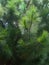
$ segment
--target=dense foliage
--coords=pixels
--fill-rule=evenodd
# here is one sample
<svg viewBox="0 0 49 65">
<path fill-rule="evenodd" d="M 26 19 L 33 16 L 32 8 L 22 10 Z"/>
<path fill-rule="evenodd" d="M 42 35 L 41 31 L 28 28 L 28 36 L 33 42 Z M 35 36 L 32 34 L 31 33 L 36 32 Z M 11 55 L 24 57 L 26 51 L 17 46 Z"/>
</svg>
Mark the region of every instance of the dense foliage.
<svg viewBox="0 0 49 65">
<path fill-rule="evenodd" d="M 49 0 L 0 0 L 0 65 L 49 65 Z"/>
</svg>

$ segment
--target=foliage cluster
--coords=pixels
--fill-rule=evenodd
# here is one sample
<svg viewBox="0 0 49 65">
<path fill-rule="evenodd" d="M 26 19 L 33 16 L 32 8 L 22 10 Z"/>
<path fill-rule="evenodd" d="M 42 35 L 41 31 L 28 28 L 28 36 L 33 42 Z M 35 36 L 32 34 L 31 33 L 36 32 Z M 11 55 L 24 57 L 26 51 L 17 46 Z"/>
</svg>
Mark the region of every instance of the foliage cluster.
<svg viewBox="0 0 49 65">
<path fill-rule="evenodd" d="M 49 0 L 0 0 L 0 65 L 49 65 Z"/>
</svg>

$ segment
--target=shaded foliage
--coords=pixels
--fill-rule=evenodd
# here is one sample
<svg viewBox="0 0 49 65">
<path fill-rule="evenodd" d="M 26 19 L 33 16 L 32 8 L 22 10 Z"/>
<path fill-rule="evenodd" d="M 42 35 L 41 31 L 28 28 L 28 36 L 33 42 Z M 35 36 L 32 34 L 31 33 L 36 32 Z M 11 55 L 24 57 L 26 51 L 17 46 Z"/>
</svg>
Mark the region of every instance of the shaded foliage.
<svg viewBox="0 0 49 65">
<path fill-rule="evenodd" d="M 49 0 L 0 0 L 0 65 L 49 65 Z"/>
</svg>

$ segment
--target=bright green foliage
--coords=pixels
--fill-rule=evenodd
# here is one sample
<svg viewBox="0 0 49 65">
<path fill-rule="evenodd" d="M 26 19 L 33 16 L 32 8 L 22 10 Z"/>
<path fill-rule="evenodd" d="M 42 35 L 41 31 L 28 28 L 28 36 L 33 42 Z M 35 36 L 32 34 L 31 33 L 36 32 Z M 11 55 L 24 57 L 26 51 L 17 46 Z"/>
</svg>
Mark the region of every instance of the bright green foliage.
<svg viewBox="0 0 49 65">
<path fill-rule="evenodd" d="M 4 9 L 1 4 L 0 2 L 0 19 L 4 14 Z"/>
<path fill-rule="evenodd" d="M 49 65 L 49 0 L 0 0 L 0 65 Z"/>
<path fill-rule="evenodd" d="M 48 32 L 47 31 L 43 31 L 42 35 L 38 38 L 38 42 L 42 42 L 45 41 L 48 36 Z"/>
</svg>

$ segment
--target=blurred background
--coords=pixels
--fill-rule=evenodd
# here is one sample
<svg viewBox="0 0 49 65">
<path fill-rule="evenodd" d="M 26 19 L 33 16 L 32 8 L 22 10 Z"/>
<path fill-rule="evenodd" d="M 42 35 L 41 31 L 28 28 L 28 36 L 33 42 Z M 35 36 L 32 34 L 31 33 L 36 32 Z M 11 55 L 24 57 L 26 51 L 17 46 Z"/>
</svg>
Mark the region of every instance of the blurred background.
<svg viewBox="0 0 49 65">
<path fill-rule="evenodd" d="M 49 0 L 0 0 L 0 65 L 49 65 Z"/>
</svg>

